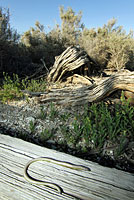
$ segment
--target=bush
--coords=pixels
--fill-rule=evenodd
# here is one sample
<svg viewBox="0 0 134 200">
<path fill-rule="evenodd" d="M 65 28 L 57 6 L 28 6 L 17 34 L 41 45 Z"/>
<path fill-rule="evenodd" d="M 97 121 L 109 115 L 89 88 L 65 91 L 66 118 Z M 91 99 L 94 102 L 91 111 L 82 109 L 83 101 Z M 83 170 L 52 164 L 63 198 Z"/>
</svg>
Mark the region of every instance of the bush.
<svg viewBox="0 0 134 200">
<path fill-rule="evenodd" d="M 19 99 L 24 96 L 22 90 L 27 90 L 32 92 L 36 92 L 45 91 L 46 87 L 46 83 L 44 79 L 42 78 L 39 80 L 33 80 L 35 79 L 28 80 L 27 78 L 20 80 L 20 79 L 17 74 L 13 74 L 13 75 L 11 78 L 8 74 L 4 73 L 3 72 L 4 81 L 3 79 L 3 84 L 0 89 L 0 100 L 4 103 L 10 100 Z"/>
<path fill-rule="evenodd" d="M 85 26 L 81 22 L 82 13 L 80 11 L 77 15 L 70 7 L 66 10 L 64 10 L 64 7 L 60 7 L 61 28 L 58 24 L 48 33 L 45 33 L 44 26 L 37 21 L 34 28 L 31 28 L 27 31 L 20 37 L 16 30 L 13 30 L 10 26 L 10 20 L 9 9 L 4 9 L 0 7 L 0 17 L 1 21 L 0 26 L 0 77 L 2 77 L 4 72 L 8 73 L 11 77 L 14 73 L 19 75 L 19 77 L 23 77 L 29 76 L 35 73 L 38 69 L 42 67 L 42 60 L 44 61 L 48 69 L 53 65 L 55 61 L 55 57 L 61 54 L 68 46 L 73 45 L 77 45 L 84 49 L 90 57 L 94 60 L 96 64 L 96 68 L 91 71 L 97 72 L 98 70 L 101 71 L 106 68 L 114 70 L 119 70 L 125 68 L 130 70 L 134 70 L 134 43 L 133 32 L 126 34 L 121 26 L 116 26 L 116 19 L 112 19 L 105 25 L 101 28 L 93 29 L 88 29 L 83 27 Z M 44 69 L 43 69 L 41 73 L 45 74 Z M 97 69 L 99 65 L 100 69 Z"/>
<path fill-rule="evenodd" d="M 11 79 L 11 77 L 7 74 L 4 73 L 4 77 L 3 86 L 1 87 L 0 94 L 0 100 L 4 103 L 9 100 L 18 99 L 23 96 L 23 92 L 22 94 L 20 87 L 20 83 L 19 79 L 17 75 L 13 74 L 13 79 Z"/>
<path fill-rule="evenodd" d="M 102 28 L 98 28 L 97 30 L 93 29 L 84 29 L 80 38 L 79 39 L 80 46 L 85 49 L 85 50 L 88 54 L 90 56 L 100 65 L 101 71 L 105 68 L 107 68 L 113 70 L 119 70 L 124 68 L 128 68 L 134 70 L 134 44 L 133 33 L 131 32 L 127 35 L 121 26 L 115 26 L 116 24 L 116 19 L 113 19 L 108 22 L 108 24 L 103 26 Z"/>
<path fill-rule="evenodd" d="M 37 63 L 40 64 L 42 58 L 45 62 L 48 69 L 49 68 L 53 65 L 55 60 L 55 56 L 57 56 L 61 54 L 65 49 L 63 41 L 60 36 L 60 31 L 57 25 L 57 27 L 56 27 L 47 34 L 45 33 L 43 25 L 42 25 L 38 22 L 35 23 L 35 28 L 32 28 L 23 34 L 21 38 L 21 42 L 27 47 L 29 54 L 30 57 L 33 63 Z"/>
</svg>

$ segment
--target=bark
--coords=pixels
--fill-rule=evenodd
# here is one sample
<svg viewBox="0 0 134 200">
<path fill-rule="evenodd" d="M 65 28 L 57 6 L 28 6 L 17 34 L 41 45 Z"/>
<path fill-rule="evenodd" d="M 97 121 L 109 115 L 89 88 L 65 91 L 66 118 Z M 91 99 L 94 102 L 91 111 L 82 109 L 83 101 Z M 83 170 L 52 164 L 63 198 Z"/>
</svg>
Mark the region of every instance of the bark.
<svg viewBox="0 0 134 200">
<path fill-rule="evenodd" d="M 52 102 L 54 102 L 59 105 L 69 105 L 73 106 L 80 105 L 84 105 L 85 103 L 92 102 L 96 102 L 100 101 L 104 99 L 112 93 L 117 90 L 122 90 L 129 91 L 133 93 L 134 93 L 134 72 L 124 71 L 120 71 L 100 82 L 96 84 L 94 83 L 88 86 L 82 85 L 66 87 L 58 89 L 59 88 L 53 88 L 43 94 L 39 97 L 39 101 L 43 103 Z"/>
<path fill-rule="evenodd" d="M 77 72 L 84 75 L 90 75 L 91 65 L 95 65 L 95 62 L 83 51 L 76 47 L 71 47 L 73 46 L 69 47 L 61 54 L 62 55 L 56 57 L 55 60 L 55 62 L 49 74 L 48 73 L 47 81 L 50 82 L 60 82 L 64 80 L 68 77 Z"/>
</svg>

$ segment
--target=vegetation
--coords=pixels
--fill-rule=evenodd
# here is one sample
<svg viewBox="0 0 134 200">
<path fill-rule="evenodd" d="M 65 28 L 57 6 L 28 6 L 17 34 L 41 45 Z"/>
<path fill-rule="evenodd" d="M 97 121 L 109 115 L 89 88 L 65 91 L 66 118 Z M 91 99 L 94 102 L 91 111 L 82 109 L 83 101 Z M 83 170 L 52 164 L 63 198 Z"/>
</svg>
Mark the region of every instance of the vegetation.
<svg viewBox="0 0 134 200">
<path fill-rule="evenodd" d="M 117 20 L 113 18 L 113 19 L 109 21 L 107 25 L 104 25 L 101 29 L 100 26 L 97 30 L 93 28 L 94 29 L 84 29 L 80 38 L 80 46 L 84 48 L 87 53 L 97 62 L 98 62 L 102 70 L 106 68 L 114 70 L 119 70 L 124 68 L 128 68 L 132 70 L 134 69 L 134 64 L 133 60 L 134 52 L 134 43 L 133 32 L 128 33 L 127 35 L 121 26 L 116 26 L 116 22 Z"/>
<path fill-rule="evenodd" d="M 47 67 L 49 68 L 54 62 L 54 57 L 62 53 L 65 48 L 62 39 L 60 38 L 58 26 L 47 34 L 45 33 L 44 26 L 42 25 L 37 21 L 35 24 L 35 28 L 33 28 L 33 27 L 22 35 L 21 40 L 22 44 L 25 45 L 29 53 L 29 57 L 31 58 L 32 62 L 37 64 L 41 64 L 41 60 L 42 58 L 45 62 Z"/>
<path fill-rule="evenodd" d="M 81 22 L 82 12 L 79 12 L 78 15 L 75 15 L 75 13 L 70 6 L 67 10 L 67 11 L 65 10 L 63 6 L 61 6 L 60 9 L 60 17 L 62 22 L 61 29 L 61 35 L 62 33 L 61 37 L 65 39 L 65 42 L 67 46 L 70 45 L 77 45 L 78 43 L 78 38 L 81 32 L 82 29 L 83 31 L 84 26 Z"/>
<path fill-rule="evenodd" d="M 10 18 L 9 9 L 0 8 L 0 77 L 2 77 L 4 72 L 8 73 L 11 77 L 13 73 L 14 73 L 21 77 L 32 75 L 42 67 L 42 59 L 45 63 L 48 71 L 53 64 L 56 56 L 60 55 L 65 49 L 67 47 L 71 45 L 77 45 L 84 49 L 88 54 L 100 67 L 100 71 L 106 68 L 116 70 L 127 68 L 134 71 L 134 43 L 133 30 L 127 35 L 125 31 L 122 26 L 117 26 L 117 20 L 113 18 L 106 24 L 102 27 L 89 29 L 85 27 L 81 21 L 82 12 L 76 13 L 70 7 L 66 10 L 62 7 L 60 7 L 61 26 L 58 24 L 52 29 L 47 34 L 44 29 L 44 25 L 42 25 L 37 21 L 34 28 L 33 26 L 22 35 L 19 35 L 16 30 L 12 29 L 10 25 Z M 41 72 L 46 74 L 46 68 Z"/>
<path fill-rule="evenodd" d="M 122 104 L 108 105 L 104 102 L 98 103 L 92 103 L 89 107 L 87 104 L 84 108 L 84 114 L 75 113 L 72 121 L 72 116 L 68 113 L 64 113 L 60 114 L 60 113 L 56 108 L 52 102 L 50 105 L 50 111 L 47 113 L 43 106 L 41 106 L 40 111 L 38 118 L 45 121 L 47 117 L 48 119 L 53 121 L 58 120 L 62 121 L 62 124 L 59 129 L 62 135 L 62 141 L 57 141 L 64 146 L 66 145 L 70 147 L 74 148 L 78 151 L 87 152 L 90 148 L 101 152 L 104 145 L 106 141 L 110 141 L 113 144 L 119 144 L 117 151 L 117 155 L 121 154 L 123 149 L 122 146 L 126 138 L 129 138 L 132 142 L 134 139 L 134 107 L 129 105 L 129 101 L 126 101 L 124 97 L 124 93 L 122 92 L 121 100 Z M 3 86 L 0 92 L 0 99 L 4 102 L 15 99 L 19 99 L 23 97 L 21 89 L 27 89 L 30 91 L 40 91 L 40 85 L 41 87 L 43 82 L 41 79 L 41 82 L 33 80 L 26 82 L 29 84 L 25 84 L 25 80 L 20 80 L 17 75 L 13 75 L 13 80 L 6 74 L 3 76 L 5 77 Z M 54 138 L 54 130 L 44 129 L 40 135 L 40 139 L 44 142 L 50 139 Z M 29 128 L 32 134 L 34 134 L 36 127 L 34 123 L 31 120 L 29 123 Z M 67 123 L 71 118 L 70 128 Z"/>
<path fill-rule="evenodd" d="M 25 96 L 24 95 L 22 91 L 23 90 L 28 90 L 26 91 L 37 92 L 44 91 L 46 88 L 46 83 L 42 77 L 40 80 L 35 80 L 33 79 L 29 80 L 26 78 L 21 80 L 18 76 L 19 75 L 13 74 L 12 79 L 8 74 L 4 73 L 3 75 L 4 77 L 2 86 L 0 88 L 0 100 L 4 103 L 8 101 L 10 101 L 14 99 L 18 100 Z"/>
<path fill-rule="evenodd" d="M 22 79 L 21 82 L 21 89 L 33 92 L 40 92 L 45 90 L 46 88 L 46 83 L 44 79 L 45 78 L 41 78 L 37 80 L 33 79 L 30 80 L 26 78 L 24 79 Z"/>
<path fill-rule="evenodd" d="M 42 125 L 46 120 L 51 121 L 55 124 L 60 123 L 58 127 L 45 127 L 41 130 L 39 134 L 36 134 L 36 124 L 32 121 L 29 122 L 29 126 L 30 136 L 33 137 L 33 140 L 30 138 L 29 140 L 33 142 L 35 136 L 41 145 L 45 145 L 48 140 L 55 142 L 63 148 L 71 149 L 75 150 L 75 154 L 80 153 L 87 153 L 91 150 L 95 152 L 99 155 L 101 155 L 104 149 L 105 144 L 109 144 L 112 146 L 117 146 L 114 150 L 114 158 L 118 159 L 124 152 L 126 140 L 133 141 L 134 139 L 134 107 L 130 106 L 129 102 L 124 98 L 124 94 L 122 92 L 121 100 L 122 104 L 108 105 L 103 102 L 97 103 L 93 103 L 89 105 L 85 105 L 84 109 L 84 113 L 80 114 L 78 111 L 72 114 L 68 113 L 60 113 L 53 103 L 50 103 L 48 110 L 44 108 L 43 104 L 40 108 L 40 112 L 36 118 L 42 120 Z M 43 86 L 44 80 L 33 80 L 29 81 L 24 79 L 23 80 L 19 79 L 17 75 L 13 75 L 13 79 L 5 73 L 4 78 L 4 83 L 0 91 L 0 100 L 4 102 L 11 101 L 11 100 L 23 98 L 22 89 L 33 91 L 42 91 L 40 90 L 42 87 L 44 92 L 46 85 Z M 21 133 L 17 135 L 20 137 L 27 140 L 29 136 L 28 132 L 24 133 L 20 132 Z"/>
<path fill-rule="evenodd" d="M 20 82 L 18 76 L 18 75 L 13 74 L 13 79 L 10 79 L 12 78 L 8 75 L 4 73 L 4 77 L 3 84 L 0 89 L 0 100 L 3 102 L 5 102 L 9 100 L 18 99 L 22 97 L 23 95 L 22 91 L 21 93 Z"/>
<path fill-rule="evenodd" d="M 28 50 L 26 48 L 23 44 L 19 42 L 20 40 L 20 36 L 17 32 L 17 31 L 11 28 L 10 25 L 10 20 L 9 9 L 5 9 L 0 7 L 0 78 L 3 77 L 3 72 L 9 73 L 11 77 L 13 73 L 15 73 L 19 75 L 19 76 L 25 73 L 25 74 L 28 73 L 29 74 L 30 67 L 32 67 L 31 64 L 31 63 Z"/>
<path fill-rule="evenodd" d="M 117 148 L 115 152 L 115 156 L 120 156 L 124 150 L 123 145 L 127 137 L 130 141 L 134 141 L 134 134 L 133 136 L 134 128 L 134 107 L 129 105 L 129 101 L 126 101 L 122 92 L 121 100 L 122 104 L 115 104 L 114 106 L 108 105 L 104 102 L 98 103 L 93 103 L 90 106 L 86 105 L 84 109 L 84 114 L 78 114 L 77 111 L 74 115 L 74 119 L 72 121 L 72 116 L 66 113 L 61 115 L 51 103 L 50 108 L 50 114 L 43 114 L 43 107 L 41 110 L 41 114 L 40 116 L 44 121 L 48 116 L 49 120 L 55 120 L 62 119 L 63 122 L 58 131 L 61 132 L 63 140 L 56 141 L 64 146 L 68 146 L 74 149 L 78 152 L 87 152 L 91 149 L 101 153 L 105 143 L 107 141 L 113 145 L 117 144 Z M 45 133 L 44 138 L 54 138 L 54 134 L 50 135 L 50 131 L 48 129 Z M 71 117 L 71 123 L 69 127 L 67 122 Z M 42 140 L 44 132 L 41 135 Z M 45 119 L 41 117 L 45 115 Z M 48 132 L 48 137 L 46 136 Z M 54 118 L 51 116 L 55 116 Z"/>
<path fill-rule="evenodd" d="M 48 71 L 45 69 L 50 69 L 54 62 L 56 56 L 60 55 L 65 49 L 67 47 L 71 45 L 76 45 L 84 49 L 87 53 L 100 67 L 100 72 L 105 69 L 118 70 L 126 68 L 130 70 L 134 70 L 134 36 L 132 31 L 127 35 L 122 26 L 116 26 L 117 21 L 114 18 L 102 27 L 89 29 L 86 28 L 81 21 L 82 14 L 80 11 L 77 15 L 70 7 L 66 10 L 62 7 L 60 7 L 61 26 L 57 24 L 49 33 L 45 33 L 44 26 L 37 22 L 36 21 L 35 26 L 26 31 L 23 35 L 19 35 L 16 30 L 13 30 L 10 26 L 10 19 L 9 10 L 7 9 L 0 8 L 0 78 L 2 78 L 2 82 L 0 88 L 0 101 L 5 102 L 15 99 L 19 99 L 25 97 L 21 90 L 26 90 L 34 92 L 45 90 L 47 85 L 44 78 L 34 79 L 28 78 L 37 72 L 40 68 L 44 70 L 38 72 L 40 76 Z M 62 121 L 62 125 L 58 128 L 62 135 L 62 139 L 56 143 L 74 148 L 77 151 L 88 152 L 89 148 L 101 153 L 102 150 L 106 141 L 108 141 L 114 144 L 119 144 L 116 152 L 116 156 L 121 155 L 125 139 L 129 138 L 130 142 L 134 140 L 134 107 L 130 106 L 128 102 L 125 101 L 123 93 L 121 99 L 122 103 L 121 105 L 109 106 L 103 102 L 99 103 L 94 103 L 89 106 L 85 106 L 83 116 L 75 112 L 73 121 L 70 114 L 64 113 L 60 114 L 53 104 L 50 104 L 50 112 L 48 113 L 44 110 L 43 105 L 40 109 L 40 113 L 38 117 L 42 120 L 46 120 L 48 118 L 53 121 L 57 118 Z M 44 142 L 55 137 L 54 136 L 55 130 L 44 129 L 40 134 L 40 140 Z M 33 135 L 36 129 L 35 124 L 31 121 L 29 124 L 29 128 Z M 71 118 L 70 127 L 66 124 Z M 25 134 L 21 133 L 23 138 L 27 138 Z M 46 68 L 41 68 L 45 62 Z"/>
</svg>

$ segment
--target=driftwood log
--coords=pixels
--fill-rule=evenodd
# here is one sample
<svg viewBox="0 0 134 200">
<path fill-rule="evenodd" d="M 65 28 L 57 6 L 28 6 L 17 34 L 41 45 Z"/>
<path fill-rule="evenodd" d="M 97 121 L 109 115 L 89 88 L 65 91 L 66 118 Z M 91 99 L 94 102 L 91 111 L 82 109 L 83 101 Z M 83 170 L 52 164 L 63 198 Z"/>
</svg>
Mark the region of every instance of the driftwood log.
<svg viewBox="0 0 134 200">
<path fill-rule="evenodd" d="M 86 75 L 90 75 L 91 72 L 90 72 L 93 65 L 96 65 L 95 61 L 92 60 L 86 53 L 86 52 L 81 50 L 77 47 L 70 46 L 72 47 L 68 47 L 60 56 L 55 57 L 55 62 L 49 74 L 48 73 L 47 81 L 50 82 L 59 82 L 66 79 L 66 77 L 70 76 L 75 73 L 78 72 L 81 74 Z"/>
<path fill-rule="evenodd" d="M 32 96 L 38 96 L 38 101 L 43 103 L 47 103 L 52 102 L 58 105 L 77 106 L 82 105 L 89 102 L 97 102 L 102 100 L 109 96 L 112 93 L 117 90 L 124 90 L 127 98 L 132 97 L 131 102 L 134 105 L 134 73 L 127 70 L 123 70 L 116 72 L 111 76 L 109 75 L 105 77 L 98 82 L 97 82 L 90 76 L 93 68 L 98 68 L 97 64 L 83 51 L 80 48 L 71 46 L 66 49 L 61 55 L 55 58 L 55 62 L 51 70 L 48 75 L 47 80 L 50 86 L 45 93 L 40 92 L 38 93 L 28 93 Z M 28 91 L 23 91 L 26 93 Z"/>
<path fill-rule="evenodd" d="M 131 92 L 133 95 L 134 91 L 134 72 L 125 71 L 121 71 L 117 73 L 115 73 L 115 74 L 96 84 L 95 83 L 91 84 L 88 86 L 83 85 L 85 86 L 80 85 L 76 87 L 66 87 L 58 89 L 57 88 L 53 88 L 48 91 L 49 92 L 42 93 L 40 97 L 39 96 L 39 101 L 45 103 L 50 102 L 54 102 L 59 105 L 69 105 L 73 106 L 80 105 L 84 105 L 85 103 L 92 102 L 97 102 L 102 100 L 106 97 L 107 97 L 112 93 L 117 90 L 122 90 Z"/>
</svg>

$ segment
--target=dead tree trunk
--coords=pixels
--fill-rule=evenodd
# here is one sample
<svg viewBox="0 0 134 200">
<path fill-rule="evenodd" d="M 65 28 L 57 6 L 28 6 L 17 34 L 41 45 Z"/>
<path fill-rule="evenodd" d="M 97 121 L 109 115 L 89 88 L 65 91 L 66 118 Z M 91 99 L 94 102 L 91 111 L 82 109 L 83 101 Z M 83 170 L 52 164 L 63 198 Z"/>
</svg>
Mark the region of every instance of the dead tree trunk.
<svg viewBox="0 0 134 200">
<path fill-rule="evenodd" d="M 132 92 L 131 96 L 134 96 L 134 73 L 127 70 L 123 71 L 117 72 L 109 77 L 105 77 L 105 80 L 96 83 L 89 78 L 90 72 L 91 69 L 96 66 L 97 67 L 96 63 L 83 51 L 76 47 L 71 46 L 66 49 L 60 56 L 56 57 L 55 63 L 48 76 L 47 81 L 52 85 L 51 83 L 60 82 L 66 81 L 64 85 L 60 83 L 60 89 L 52 87 L 48 89 L 48 92 L 43 93 L 33 94 L 35 96 L 39 96 L 38 98 L 39 102 L 47 103 L 48 102 L 53 102 L 59 105 L 69 105 L 73 106 L 78 105 L 82 105 L 88 102 L 97 102 L 103 99 L 108 96 L 112 93 L 117 90 L 122 90 Z M 87 70 L 87 75 L 82 71 Z M 128 97 L 131 94 L 126 93 Z M 30 94 L 32 97 L 32 92 Z M 74 83 L 75 85 L 71 84 Z M 133 99 L 134 102 L 134 97 Z"/>
<path fill-rule="evenodd" d="M 41 97 L 39 97 L 39 101 L 45 103 L 50 102 L 54 102 L 59 105 L 69 105 L 74 106 L 79 105 L 83 105 L 88 102 L 97 102 L 103 99 L 108 96 L 113 92 L 117 90 L 126 90 L 134 93 L 134 72 L 124 71 L 126 72 L 121 71 L 110 77 L 105 79 L 104 81 L 101 81 L 96 85 L 97 84 L 93 84 L 89 86 L 82 86 L 78 88 L 79 87 L 69 87 L 58 89 L 55 88 L 50 90 L 44 94 L 41 95 Z"/>
<path fill-rule="evenodd" d="M 80 67 L 86 64 L 88 65 L 84 68 L 89 74 L 90 68 L 90 62 L 91 62 L 89 57 L 85 52 L 80 50 L 79 48 L 70 46 L 72 47 L 68 47 L 61 55 L 56 57 L 54 65 L 49 74 L 47 80 L 49 82 L 59 82 L 64 79 L 66 78 L 67 74 L 70 74 L 67 76 L 70 76 L 75 73 L 76 69 L 82 70 L 80 68 Z M 94 62 L 93 60 L 92 62 Z"/>
</svg>

